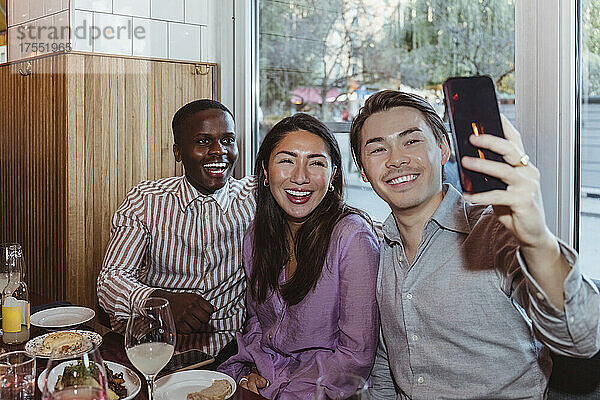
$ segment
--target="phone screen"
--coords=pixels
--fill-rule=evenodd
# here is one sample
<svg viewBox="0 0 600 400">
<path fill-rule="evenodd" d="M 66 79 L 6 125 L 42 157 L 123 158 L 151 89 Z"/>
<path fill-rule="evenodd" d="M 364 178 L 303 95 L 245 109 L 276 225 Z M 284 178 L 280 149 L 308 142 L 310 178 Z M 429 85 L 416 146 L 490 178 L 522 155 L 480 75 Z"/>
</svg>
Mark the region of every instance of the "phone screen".
<svg viewBox="0 0 600 400">
<path fill-rule="evenodd" d="M 193 349 L 173 355 L 169 362 L 161 372 L 161 376 L 172 372 L 198 368 L 214 362 L 214 358 L 200 350 Z"/>
<path fill-rule="evenodd" d="M 457 157 L 462 188 L 464 192 L 475 193 L 493 190 L 506 190 L 506 184 L 499 179 L 487 175 L 464 169 L 460 161 L 462 156 L 469 156 L 501 162 L 505 162 L 499 154 L 486 149 L 477 148 L 469 142 L 469 135 L 491 134 L 504 138 L 498 105 L 493 81 L 487 76 L 452 78 L 445 81 L 443 85 L 446 105 L 448 111 L 454 144 Z"/>
</svg>

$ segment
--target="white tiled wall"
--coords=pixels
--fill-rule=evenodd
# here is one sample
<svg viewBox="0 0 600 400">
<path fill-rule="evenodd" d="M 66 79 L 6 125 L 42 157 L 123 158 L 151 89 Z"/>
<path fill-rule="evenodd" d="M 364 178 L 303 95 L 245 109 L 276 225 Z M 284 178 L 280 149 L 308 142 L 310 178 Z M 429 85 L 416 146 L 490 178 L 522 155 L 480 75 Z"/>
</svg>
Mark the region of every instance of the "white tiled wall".
<svg viewBox="0 0 600 400">
<path fill-rule="evenodd" d="M 195 61 L 207 61 L 202 53 L 201 30 L 208 28 L 208 1 L 218 2 L 222 0 L 73 0 L 73 19 L 72 28 L 77 26 L 83 18 L 87 18 L 88 26 L 94 26 L 102 31 L 127 27 L 120 38 L 108 37 L 104 34 L 97 38 L 92 38 L 90 50 L 90 41 L 74 40 L 73 49 L 77 51 L 91 51 L 97 53 L 127 55 L 146 57 Z M 91 12 L 92 24 L 88 24 Z M 82 16 L 81 12 L 89 13 Z"/>
<path fill-rule="evenodd" d="M 8 43 L 8 61 L 14 61 L 32 56 L 45 54 L 64 49 L 69 42 L 68 25 L 69 27 L 68 8 L 69 0 L 8 0 L 8 20 L 9 24 Z"/>
<path fill-rule="evenodd" d="M 32 38 L 18 38 L 18 33 L 29 27 L 36 29 L 66 26 L 70 26 L 71 32 L 70 46 L 76 51 L 193 61 L 203 61 L 214 62 L 214 45 L 206 42 L 215 38 L 213 30 L 217 28 L 209 25 L 209 13 L 223 0 L 71 0 L 69 10 L 69 0 L 9 0 L 9 60 L 13 61 L 39 54 L 39 50 L 24 49 L 24 40 L 32 41 Z M 47 37 L 43 39 L 49 46 L 61 39 Z"/>
</svg>

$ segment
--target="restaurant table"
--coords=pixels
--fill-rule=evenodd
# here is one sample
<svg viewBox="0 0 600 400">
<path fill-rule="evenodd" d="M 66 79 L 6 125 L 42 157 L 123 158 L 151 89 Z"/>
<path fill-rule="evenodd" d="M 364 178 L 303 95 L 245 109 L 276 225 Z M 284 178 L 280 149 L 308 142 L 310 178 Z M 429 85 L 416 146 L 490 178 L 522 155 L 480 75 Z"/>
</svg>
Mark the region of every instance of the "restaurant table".
<svg viewBox="0 0 600 400">
<path fill-rule="evenodd" d="M 124 337 L 120 334 L 95 321 L 95 319 L 82 326 L 75 328 L 94 331 L 100 334 L 103 339 L 100 349 L 103 359 L 121 364 L 136 372 L 140 378 L 142 386 L 135 400 L 148 400 L 145 378 L 134 368 L 127 357 L 124 347 Z M 265 398 L 246 389 L 242 388 L 238 385 L 232 400 L 265 400 Z M 48 358 L 36 358 L 37 370 L 35 394 L 35 400 L 41 400 L 41 393 L 37 385 L 37 378 L 43 371 L 46 367 Z M 18 345 L 7 345 L 0 341 L 0 347 L 8 352 L 24 349 L 24 344 Z M 31 326 L 31 338 L 50 332 L 50 331 L 37 327 Z M 41 296 L 31 295 L 31 302 L 32 307 L 47 303 Z"/>
</svg>

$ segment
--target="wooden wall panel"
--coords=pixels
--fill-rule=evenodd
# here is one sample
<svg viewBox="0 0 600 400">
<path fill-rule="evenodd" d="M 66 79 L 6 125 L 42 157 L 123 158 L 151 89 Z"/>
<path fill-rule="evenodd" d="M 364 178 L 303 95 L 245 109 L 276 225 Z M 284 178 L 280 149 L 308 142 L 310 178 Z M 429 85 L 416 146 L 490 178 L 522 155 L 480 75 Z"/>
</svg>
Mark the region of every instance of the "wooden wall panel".
<svg viewBox="0 0 600 400">
<path fill-rule="evenodd" d="M 194 64 L 81 54 L 66 54 L 33 60 L 31 77 L 23 77 L 17 73 L 22 64 L 0 67 L 0 241 L 16 241 L 23 244 L 29 269 L 28 282 L 32 291 L 46 296 L 49 300 L 66 299 L 78 304 L 94 307 L 96 303 L 96 281 L 109 237 L 112 215 L 130 188 L 140 181 L 181 174 L 182 166 L 175 163 L 172 152 L 171 118 L 177 109 L 195 98 L 215 98 L 216 66 L 203 66 L 204 75 L 197 75 Z"/>
<path fill-rule="evenodd" d="M 175 163 L 172 151 L 173 138 L 171 128 L 172 116 L 181 106 L 194 99 L 213 97 L 212 76 L 214 67 L 210 67 L 208 75 L 196 75 L 194 65 L 190 64 L 72 54 L 67 56 L 69 69 L 77 72 L 67 77 L 68 99 L 74 102 L 83 100 L 82 115 L 70 118 L 69 127 L 75 142 L 68 142 L 69 158 L 76 160 L 67 170 L 68 198 L 83 199 L 84 206 L 76 206 L 77 213 L 68 218 L 69 241 L 67 275 L 78 277 L 77 282 L 67 286 L 66 298 L 77 304 L 95 305 L 96 299 L 96 280 L 109 238 L 112 215 L 131 187 L 143 180 L 165 177 L 183 173 L 181 166 Z"/>
<path fill-rule="evenodd" d="M 22 244 L 27 267 L 26 280 L 31 291 L 47 294 L 50 298 L 63 298 L 65 294 L 65 257 L 66 219 L 63 211 L 66 205 L 65 193 L 66 127 L 64 116 L 66 112 L 66 100 L 64 90 L 64 76 L 58 72 L 64 70 L 65 58 L 45 58 L 32 61 L 32 75 L 21 76 L 19 69 L 25 70 L 25 63 L 0 67 L 0 167 L 0 242 L 17 242 Z"/>
</svg>

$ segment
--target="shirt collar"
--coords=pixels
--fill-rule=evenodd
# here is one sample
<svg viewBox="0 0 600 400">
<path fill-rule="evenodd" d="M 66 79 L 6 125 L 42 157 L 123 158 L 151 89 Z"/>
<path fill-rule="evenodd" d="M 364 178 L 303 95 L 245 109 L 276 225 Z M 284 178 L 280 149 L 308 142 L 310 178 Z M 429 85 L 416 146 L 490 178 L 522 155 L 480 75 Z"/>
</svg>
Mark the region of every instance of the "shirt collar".
<svg viewBox="0 0 600 400">
<path fill-rule="evenodd" d="M 461 233 L 467 234 L 472 230 L 467 216 L 466 207 L 467 203 L 459 192 L 451 185 L 444 183 L 443 185 L 444 197 L 431 219 L 438 223 L 443 228 Z"/>
<path fill-rule="evenodd" d="M 185 176 L 182 176 L 179 187 L 176 192 L 176 194 L 179 199 L 182 210 L 186 211 L 190 204 L 195 200 L 206 201 L 214 200 L 223 211 L 227 210 L 230 202 L 229 189 L 230 185 L 228 180 L 222 188 L 209 195 L 204 195 L 199 191 L 189 182 Z"/>
<path fill-rule="evenodd" d="M 466 211 L 466 203 L 461 194 L 451 185 L 444 183 L 443 188 L 444 196 L 440 204 L 430 219 L 434 221 L 441 227 L 445 229 L 467 234 L 471 231 L 471 227 L 469 223 Z M 383 233 L 386 239 L 390 242 L 394 242 L 401 243 L 401 237 L 393 214 L 389 214 L 383 225 Z"/>
</svg>

